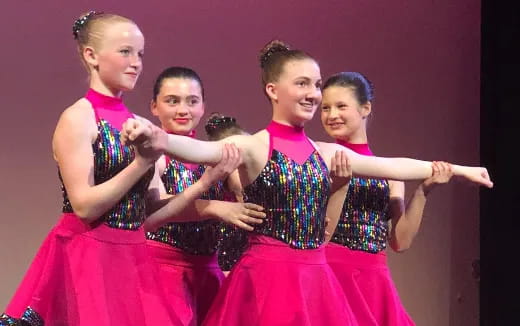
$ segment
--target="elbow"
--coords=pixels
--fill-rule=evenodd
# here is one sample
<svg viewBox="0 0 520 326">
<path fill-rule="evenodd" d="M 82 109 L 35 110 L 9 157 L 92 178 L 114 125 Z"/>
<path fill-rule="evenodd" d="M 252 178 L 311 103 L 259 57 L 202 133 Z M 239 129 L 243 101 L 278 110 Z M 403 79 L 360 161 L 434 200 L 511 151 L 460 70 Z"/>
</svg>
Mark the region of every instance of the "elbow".
<svg viewBox="0 0 520 326">
<path fill-rule="evenodd" d="M 75 215 L 85 222 L 90 223 L 98 219 L 100 215 L 96 212 L 88 205 L 84 203 L 77 203 L 73 204 L 71 203 L 72 208 Z"/>
<path fill-rule="evenodd" d="M 390 242 L 390 246 L 394 252 L 398 253 L 402 253 L 408 250 L 411 246 L 411 241 L 406 241 L 400 240 L 402 241 L 394 240 Z"/>
</svg>

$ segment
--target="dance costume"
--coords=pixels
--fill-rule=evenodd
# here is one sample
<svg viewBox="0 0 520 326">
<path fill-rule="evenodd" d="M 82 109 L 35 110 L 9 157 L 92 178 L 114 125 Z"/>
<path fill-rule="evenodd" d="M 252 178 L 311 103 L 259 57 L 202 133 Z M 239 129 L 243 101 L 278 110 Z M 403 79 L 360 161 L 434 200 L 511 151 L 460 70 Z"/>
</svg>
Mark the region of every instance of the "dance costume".
<svg viewBox="0 0 520 326">
<path fill-rule="evenodd" d="M 243 190 L 247 201 L 263 206 L 267 215 L 263 224 L 256 227 L 249 237 L 249 247 L 225 281 L 203 325 L 209 326 L 220 325 L 230 326 L 239 325 L 294 325 L 313 326 L 356 325 L 340 286 L 326 262 L 324 247 L 325 216 L 330 186 L 326 164 L 305 135 L 302 130 L 272 122 L 267 129 L 270 136 L 270 145 L 268 161 L 258 177 Z"/>
<path fill-rule="evenodd" d="M 152 168 L 139 180 L 117 204 L 91 224 L 75 215 L 62 182 L 63 198 L 63 213 L 58 223 L 51 231 L 44 241 L 18 289 L 0 320 L 0 325 L 60 326 L 123 325 L 180 325 L 180 321 L 167 304 L 166 297 L 159 285 L 158 271 L 152 258 L 148 255 L 145 236 L 142 226 L 145 216 L 145 196 L 154 172 Z M 135 150 L 120 143 L 119 130 L 123 122 L 133 116 L 119 98 L 114 98 L 89 90 L 85 97 L 92 104 L 98 128 L 98 136 L 93 144 L 94 176 L 95 184 L 100 184 L 113 177 L 132 162 Z"/>
<path fill-rule="evenodd" d="M 410 326 L 414 324 L 402 305 L 398 296 L 396 288 L 391 278 L 385 251 L 387 245 L 388 235 L 390 188 L 387 180 L 354 177 L 351 180 L 341 216 L 334 234 L 326 250 L 328 262 L 342 286 L 346 296 L 360 325 L 373 326 Z M 338 143 L 362 155 L 373 155 L 367 144 L 352 144 L 339 141 Z"/>
<path fill-rule="evenodd" d="M 206 220 L 198 222 L 168 223 L 154 232 L 147 233 L 148 243 L 151 254 L 159 264 L 162 278 L 162 286 L 166 291 L 174 309 L 179 315 L 185 325 L 199 325 L 204 318 L 223 281 L 224 275 L 218 266 L 217 255 L 217 249 L 221 235 L 221 222 L 214 220 Z M 205 169 L 203 165 L 186 164 L 165 156 L 166 168 L 161 177 L 168 193 L 174 195 L 180 193 L 200 179 Z M 220 182 L 201 197 L 203 199 L 222 199 L 222 186 Z"/>
</svg>

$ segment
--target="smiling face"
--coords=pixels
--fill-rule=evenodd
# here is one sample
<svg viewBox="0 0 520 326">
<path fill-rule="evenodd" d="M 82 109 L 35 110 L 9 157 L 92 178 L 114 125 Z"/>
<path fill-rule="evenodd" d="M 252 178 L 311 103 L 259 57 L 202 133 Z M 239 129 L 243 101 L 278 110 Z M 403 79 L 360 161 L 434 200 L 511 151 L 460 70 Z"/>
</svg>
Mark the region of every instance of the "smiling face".
<svg viewBox="0 0 520 326">
<path fill-rule="evenodd" d="M 89 70 L 91 77 L 91 87 L 105 93 L 107 92 L 113 95 L 118 95 L 122 91 L 132 90 L 135 85 L 143 67 L 142 61 L 144 50 L 144 36 L 136 25 L 129 21 L 96 21 L 93 28 L 89 32 L 89 39 L 87 44 L 81 45 L 83 58 Z"/>
<path fill-rule="evenodd" d="M 266 91 L 272 102 L 274 111 L 273 119 L 277 121 L 286 123 L 297 126 L 303 126 L 307 121 L 311 120 L 321 101 L 321 76 L 318 64 L 312 59 L 307 58 L 305 59 L 287 61 L 284 65 L 281 73 L 277 81 L 266 84 Z"/>
<path fill-rule="evenodd" d="M 367 118 L 371 111 L 371 103 L 360 104 L 352 87 L 338 86 L 330 86 L 323 91 L 323 97 L 321 105 L 321 118 L 322 124 L 326 132 L 333 138 L 356 143 L 367 143 L 366 128 L 366 124 Z"/>
<path fill-rule="evenodd" d="M 204 105 L 201 85 L 197 80 L 189 78 L 179 78 L 166 78 L 162 80 L 158 94 L 151 104 L 151 111 L 153 115 L 158 117 L 164 130 L 177 134 L 184 135 L 188 135 L 197 127 L 204 112 Z"/>
</svg>

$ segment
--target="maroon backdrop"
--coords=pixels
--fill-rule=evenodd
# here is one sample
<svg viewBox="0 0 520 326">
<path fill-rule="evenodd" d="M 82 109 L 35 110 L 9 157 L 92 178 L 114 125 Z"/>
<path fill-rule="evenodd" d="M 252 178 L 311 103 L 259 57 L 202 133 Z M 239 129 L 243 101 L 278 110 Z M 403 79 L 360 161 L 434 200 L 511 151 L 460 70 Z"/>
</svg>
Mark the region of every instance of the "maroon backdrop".
<svg viewBox="0 0 520 326">
<path fill-rule="evenodd" d="M 374 151 L 383 156 L 407 156 L 430 160 L 439 159 L 478 166 L 479 96 L 480 1 L 463 0 L 455 1 L 313 1 L 187 1 L 167 2 L 155 0 L 143 1 L 25 1 L 3 0 L 0 30 L 2 71 L 0 75 L 2 121 L 0 131 L 0 178 L 2 185 L 0 192 L 0 311 L 8 301 L 41 242 L 58 217 L 61 203 L 56 167 L 51 154 L 51 137 L 60 112 L 85 93 L 87 85 L 87 77 L 77 57 L 71 31 L 72 23 L 77 16 L 91 9 L 122 14 L 135 20 L 146 36 L 144 72 L 135 90 L 125 96 L 127 104 L 137 113 L 153 119 L 148 109 L 153 80 L 162 69 L 171 65 L 185 65 L 196 69 L 204 80 L 207 96 L 207 112 L 220 111 L 236 116 L 242 125 L 251 131 L 261 129 L 270 119 L 270 108 L 261 91 L 257 51 L 270 39 L 279 38 L 312 54 L 320 62 L 324 78 L 334 72 L 350 70 L 364 72 L 376 85 L 376 98 L 369 136 Z M 478 325 L 478 288 L 471 276 L 471 261 L 479 255 L 478 230 L 478 189 L 455 182 L 432 194 L 426 211 L 423 226 L 411 250 L 401 255 L 390 254 L 390 264 L 404 304 L 418 325 Z M 307 127 L 307 134 L 316 139 L 327 139 L 317 118 Z M 414 184 L 409 184 L 408 193 L 412 193 Z"/>
</svg>

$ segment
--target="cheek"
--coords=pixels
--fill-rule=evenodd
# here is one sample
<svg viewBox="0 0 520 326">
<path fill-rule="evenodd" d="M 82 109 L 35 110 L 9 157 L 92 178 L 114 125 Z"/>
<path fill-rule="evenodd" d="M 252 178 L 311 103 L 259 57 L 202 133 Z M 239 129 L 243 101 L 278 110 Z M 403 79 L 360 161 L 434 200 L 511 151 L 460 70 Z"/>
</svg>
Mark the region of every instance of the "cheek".
<svg viewBox="0 0 520 326">
<path fill-rule="evenodd" d="M 194 107 L 191 109 L 191 114 L 193 119 L 199 121 L 204 114 L 204 107 L 203 105 L 199 105 Z"/>
</svg>

